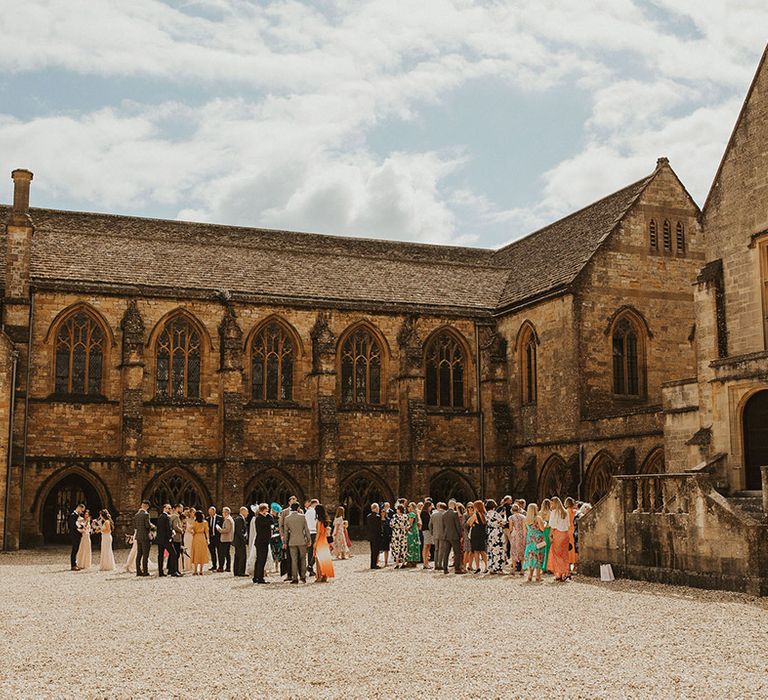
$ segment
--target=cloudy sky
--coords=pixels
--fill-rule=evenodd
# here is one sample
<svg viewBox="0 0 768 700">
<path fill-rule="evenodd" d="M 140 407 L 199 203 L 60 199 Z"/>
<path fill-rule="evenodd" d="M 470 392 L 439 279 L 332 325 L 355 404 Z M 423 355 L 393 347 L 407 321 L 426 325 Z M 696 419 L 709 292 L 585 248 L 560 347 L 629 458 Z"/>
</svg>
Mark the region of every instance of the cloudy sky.
<svg viewBox="0 0 768 700">
<path fill-rule="evenodd" d="M 768 35 L 768 4 L 763 0 L 335 0 L 129 0 L 0 0 L 0 174 L 20 166 L 34 170 L 33 205 L 430 242 L 497 247 L 653 171 L 657 157 L 665 154 L 698 202 L 703 201 Z M 9 202 L 12 184 L 6 178 L 0 198 Z"/>
</svg>

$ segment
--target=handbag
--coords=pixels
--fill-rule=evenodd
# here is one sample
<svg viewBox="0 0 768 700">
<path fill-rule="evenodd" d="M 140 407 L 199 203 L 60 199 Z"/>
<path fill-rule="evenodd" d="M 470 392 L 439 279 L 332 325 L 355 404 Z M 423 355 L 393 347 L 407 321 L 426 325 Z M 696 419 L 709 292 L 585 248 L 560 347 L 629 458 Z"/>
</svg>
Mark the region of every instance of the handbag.
<svg viewBox="0 0 768 700">
<path fill-rule="evenodd" d="M 542 540 L 536 543 L 536 548 L 538 549 L 542 549 L 546 547 L 546 542 Z"/>
</svg>

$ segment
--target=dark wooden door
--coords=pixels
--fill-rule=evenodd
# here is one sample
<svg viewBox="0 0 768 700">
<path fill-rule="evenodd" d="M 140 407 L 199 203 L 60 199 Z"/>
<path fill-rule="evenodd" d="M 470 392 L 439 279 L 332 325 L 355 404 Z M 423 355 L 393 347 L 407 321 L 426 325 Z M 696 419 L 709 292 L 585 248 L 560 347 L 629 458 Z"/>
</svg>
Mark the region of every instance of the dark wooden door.
<svg viewBox="0 0 768 700">
<path fill-rule="evenodd" d="M 744 410 L 744 447 L 745 489 L 750 490 L 758 490 L 762 489 L 760 467 L 768 464 L 768 391 L 761 391 L 748 400 Z"/>
</svg>

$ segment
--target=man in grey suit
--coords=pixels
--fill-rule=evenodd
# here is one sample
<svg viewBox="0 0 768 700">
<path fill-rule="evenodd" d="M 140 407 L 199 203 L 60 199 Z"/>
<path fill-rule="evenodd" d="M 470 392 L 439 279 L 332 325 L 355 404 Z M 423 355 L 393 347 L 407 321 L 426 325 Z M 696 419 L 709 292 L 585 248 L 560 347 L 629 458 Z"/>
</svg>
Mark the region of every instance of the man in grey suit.
<svg viewBox="0 0 768 700">
<path fill-rule="evenodd" d="M 291 584 L 298 584 L 299 576 L 302 582 L 306 583 L 307 549 L 311 542 L 310 533 L 305 516 L 299 512 L 299 505 L 297 501 L 290 505 L 291 513 L 285 517 L 283 525 L 290 554 L 292 577 Z"/>
<path fill-rule="evenodd" d="M 222 511 L 222 521 L 220 526 L 217 526 L 220 537 L 219 544 L 219 565 L 218 572 L 230 572 L 231 562 L 231 548 L 234 538 L 234 522 L 231 516 L 231 509 L 225 506 Z"/>
<path fill-rule="evenodd" d="M 154 528 L 150 520 L 148 509 L 150 505 L 148 501 L 142 501 L 139 511 L 135 514 L 134 519 L 135 538 L 137 546 L 136 567 L 136 576 L 149 576 L 148 569 L 148 562 L 150 550 L 150 533 Z"/>
<path fill-rule="evenodd" d="M 429 525 L 429 530 L 432 535 L 434 546 L 434 551 L 435 571 L 442 569 L 442 557 L 444 546 L 444 529 L 443 520 L 446 509 L 445 503 L 438 502 L 435 511 L 432 512 Z"/>
<path fill-rule="evenodd" d="M 443 539 L 444 537 L 442 556 L 443 556 L 442 569 L 446 575 L 448 572 L 448 566 L 451 550 L 453 551 L 454 559 L 454 569 L 456 574 L 464 573 L 460 550 L 461 530 L 461 526 L 458 514 L 455 509 L 455 501 L 450 500 L 448 509 L 443 514 L 442 519 Z"/>
</svg>

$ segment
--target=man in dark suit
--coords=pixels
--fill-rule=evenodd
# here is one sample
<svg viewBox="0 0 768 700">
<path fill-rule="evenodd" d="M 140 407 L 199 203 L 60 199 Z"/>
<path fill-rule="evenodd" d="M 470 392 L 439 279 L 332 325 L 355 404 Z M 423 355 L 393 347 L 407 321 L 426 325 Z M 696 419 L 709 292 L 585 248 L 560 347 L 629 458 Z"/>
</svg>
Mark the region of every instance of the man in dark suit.
<svg viewBox="0 0 768 700">
<path fill-rule="evenodd" d="M 158 518 L 157 523 L 157 531 L 156 542 L 158 550 L 158 574 L 160 577 L 165 576 L 164 569 L 164 565 L 165 553 L 168 552 L 168 572 L 170 576 L 178 577 L 177 556 L 175 547 L 173 547 L 172 542 L 173 531 L 170 516 L 172 508 L 170 504 L 164 504 L 163 509 Z"/>
<path fill-rule="evenodd" d="M 431 514 L 429 526 L 429 530 L 432 535 L 434 549 L 435 571 L 442 569 L 442 559 L 445 542 L 444 539 L 444 531 L 443 520 L 447 505 L 443 502 L 438 502 L 435 509 Z"/>
<path fill-rule="evenodd" d="M 264 578 L 264 574 L 272 533 L 273 520 L 269 513 L 269 504 L 260 504 L 255 523 L 255 538 L 256 558 L 253 582 L 257 584 L 264 584 L 268 583 Z"/>
<path fill-rule="evenodd" d="M 247 507 L 242 506 L 239 511 L 239 514 L 234 517 L 234 534 L 233 538 L 234 550 L 234 559 L 233 570 L 234 576 L 239 577 L 246 576 L 246 572 L 248 529 L 247 517 L 248 513 Z"/>
<path fill-rule="evenodd" d="M 222 524 L 222 517 L 216 514 L 216 508 L 212 505 L 208 510 L 208 517 L 207 519 L 209 531 L 209 551 L 211 559 L 211 566 L 210 571 L 217 571 L 218 553 L 220 545 L 220 528 Z"/>
<path fill-rule="evenodd" d="M 76 571 L 80 570 L 76 562 L 78 550 L 83 536 L 77 526 L 78 520 L 85 510 L 85 504 L 78 504 L 68 518 L 68 527 L 71 543 L 71 570 Z"/>
<path fill-rule="evenodd" d="M 155 527 L 151 523 L 148 511 L 149 505 L 149 501 L 142 501 L 140 509 L 134 516 L 134 525 L 137 548 L 136 567 L 136 576 L 149 576 L 148 569 L 148 562 L 150 550 L 150 533 Z"/>
<path fill-rule="evenodd" d="M 443 513 L 442 520 L 442 531 L 443 535 L 442 552 L 442 569 L 446 575 L 448 572 L 448 566 L 451 550 L 453 551 L 454 559 L 454 569 L 457 574 L 464 573 L 460 551 L 461 527 L 460 521 L 457 513 L 455 509 L 455 500 L 450 500 L 448 509 Z"/>
<path fill-rule="evenodd" d="M 379 569 L 378 561 L 381 543 L 381 519 L 379 511 L 379 505 L 376 503 L 371 503 L 371 511 L 366 518 L 366 525 L 367 535 L 370 546 L 370 569 Z"/>
</svg>

